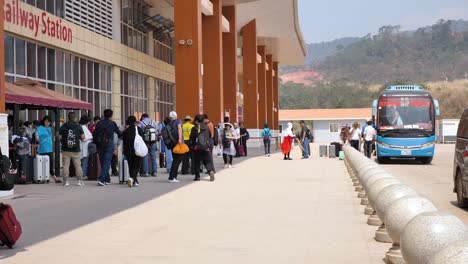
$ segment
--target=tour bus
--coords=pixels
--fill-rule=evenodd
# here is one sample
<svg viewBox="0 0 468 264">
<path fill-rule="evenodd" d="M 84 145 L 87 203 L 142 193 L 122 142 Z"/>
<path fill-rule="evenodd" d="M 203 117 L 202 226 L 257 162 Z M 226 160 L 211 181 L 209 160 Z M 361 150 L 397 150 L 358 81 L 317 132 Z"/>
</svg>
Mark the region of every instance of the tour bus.
<svg viewBox="0 0 468 264">
<path fill-rule="evenodd" d="M 422 87 L 414 85 L 400 85 L 387 87 L 380 95 L 378 99 L 373 102 L 373 114 L 377 131 L 376 146 L 377 159 L 379 163 L 384 163 L 393 158 L 409 158 L 418 160 L 425 164 L 431 164 L 434 155 L 436 139 L 435 130 L 435 122 L 436 116 L 440 115 L 439 102 L 433 99 L 430 93 Z"/>
</svg>

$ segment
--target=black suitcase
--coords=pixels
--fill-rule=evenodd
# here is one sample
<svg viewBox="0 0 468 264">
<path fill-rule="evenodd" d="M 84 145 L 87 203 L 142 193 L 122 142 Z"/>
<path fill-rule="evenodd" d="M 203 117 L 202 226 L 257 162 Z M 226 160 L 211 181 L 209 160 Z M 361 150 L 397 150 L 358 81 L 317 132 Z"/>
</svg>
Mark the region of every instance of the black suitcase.
<svg viewBox="0 0 468 264">
<path fill-rule="evenodd" d="M 17 183 L 20 184 L 32 183 L 33 182 L 34 174 L 33 157 L 29 155 L 27 156 L 17 156 L 19 165 L 17 171 Z"/>
<path fill-rule="evenodd" d="M 165 153 L 160 153 L 159 158 L 159 162 L 160 168 L 166 168 L 166 157 Z"/>
<path fill-rule="evenodd" d="M 330 144 L 335 146 L 335 157 L 339 157 L 339 153 L 341 150 L 341 143 L 337 142 L 333 142 Z"/>
</svg>

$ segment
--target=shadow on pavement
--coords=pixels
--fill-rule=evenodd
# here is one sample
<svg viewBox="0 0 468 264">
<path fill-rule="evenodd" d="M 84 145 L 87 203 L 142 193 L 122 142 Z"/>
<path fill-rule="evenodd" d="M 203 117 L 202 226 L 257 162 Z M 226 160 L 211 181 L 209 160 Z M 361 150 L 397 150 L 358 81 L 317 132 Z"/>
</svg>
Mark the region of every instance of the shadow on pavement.
<svg viewBox="0 0 468 264">
<path fill-rule="evenodd" d="M 462 208 L 458 206 L 458 202 L 456 200 L 454 201 L 450 201 L 450 204 L 453 206 L 466 212 L 468 212 L 468 208 Z"/>
<path fill-rule="evenodd" d="M 1 200 L 12 206 L 18 219 L 22 225 L 23 231 L 22 236 L 14 248 L 0 247 L 0 260 L 14 256 L 19 253 L 27 251 L 28 247 L 105 218 L 134 207 L 194 183 L 192 175 L 179 175 L 180 184 L 171 184 L 167 182 L 168 175 L 164 169 L 158 169 L 158 177 L 139 178 L 141 185 L 137 188 L 130 188 L 125 185 L 118 185 L 118 177 L 111 177 L 114 184 L 104 187 L 100 187 L 93 181 L 87 181 L 84 187 L 74 186 L 75 182 L 71 179 L 71 185 L 66 188 L 56 184 L 20 185 L 16 187 L 15 197 Z M 262 148 L 249 148 L 249 157 L 234 159 L 234 167 L 251 158 L 262 156 Z M 214 157 L 215 167 L 218 172 L 223 171 L 223 158 Z M 73 250 L 73 243 L 65 245 L 61 248 L 57 248 L 58 252 L 66 249 Z M 142 224 L 149 223 L 152 219 L 139 219 L 135 221 Z M 197 184 L 212 184 L 203 180 Z M 109 230 L 109 232 L 120 232 L 117 230 Z M 208 175 L 202 174 L 203 179 Z"/>
</svg>

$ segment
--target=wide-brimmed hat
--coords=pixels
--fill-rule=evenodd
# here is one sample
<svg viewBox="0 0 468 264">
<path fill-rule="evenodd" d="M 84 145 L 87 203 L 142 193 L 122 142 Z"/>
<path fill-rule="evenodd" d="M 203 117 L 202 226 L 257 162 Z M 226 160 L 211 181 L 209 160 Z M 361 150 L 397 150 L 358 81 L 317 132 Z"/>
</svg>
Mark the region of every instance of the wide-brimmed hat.
<svg viewBox="0 0 468 264">
<path fill-rule="evenodd" d="M 225 123 L 224 126 L 230 126 L 232 129 L 233 125 L 230 123 Z"/>
<path fill-rule="evenodd" d="M 191 116 L 189 115 L 187 115 L 184 120 L 184 121 L 188 121 L 192 120 Z"/>
</svg>

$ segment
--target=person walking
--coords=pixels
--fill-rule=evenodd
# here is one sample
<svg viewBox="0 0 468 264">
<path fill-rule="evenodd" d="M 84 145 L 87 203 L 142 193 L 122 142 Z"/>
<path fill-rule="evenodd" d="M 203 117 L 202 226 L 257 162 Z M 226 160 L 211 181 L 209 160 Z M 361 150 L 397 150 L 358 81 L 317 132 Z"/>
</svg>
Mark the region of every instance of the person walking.
<svg viewBox="0 0 468 264">
<path fill-rule="evenodd" d="M 169 175 L 172 166 L 173 158 L 172 154 L 172 150 L 168 148 L 164 142 L 164 140 L 160 140 L 161 144 L 161 151 L 165 153 L 166 167 L 165 165 L 166 171 Z M 159 131 L 163 132 L 161 131 L 165 128 L 164 127 L 170 124 L 171 120 L 169 117 L 166 117 L 162 124 L 160 124 L 160 128 Z"/>
<path fill-rule="evenodd" d="M 194 124 L 192 124 L 192 118 L 188 115 L 187 115 L 184 120 L 184 124 L 182 126 L 183 135 L 184 139 L 185 142 L 189 142 Z M 192 174 L 193 170 L 193 167 L 191 170 L 191 162 L 193 154 L 192 149 L 192 148 L 189 149 L 192 150 L 185 154 L 184 155 L 182 166 L 182 175 L 185 175 Z"/>
<path fill-rule="evenodd" d="M 81 166 L 81 154 L 80 141 L 85 141 L 85 135 L 82 127 L 77 124 L 77 117 L 75 112 L 70 112 L 68 115 L 68 120 L 65 124 L 60 127 L 59 132 L 59 139 L 62 145 L 63 169 L 63 186 L 69 186 L 69 180 L 70 162 L 74 162 L 73 163 L 75 170 L 77 181 L 76 185 L 80 186 L 84 185 L 82 180 L 83 172 Z"/>
<path fill-rule="evenodd" d="M 232 162 L 233 158 L 236 154 L 235 145 L 234 147 L 234 142 L 236 138 L 235 132 L 232 130 L 233 126 L 229 123 L 225 123 L 224 126 L 225 127 L 223 133 L 222 143 L 223 147 L 223 153 L 224 167 L 227 168 L 232 168 Z"/>
<path fill-rule="evenodd" d="M 215 175 L 214 167 L 210 150 L 210 132 L 208 126 L 204 122 L 204 115 L 197 115 L 194 120 L 194 125 L 191 131 L 189 141 L 190 148 L 192 149 L 194 162 L 194 170 L 193 171 L 195 175 L 194 181 L 200 181 L 200 170 L 195 168 L 200 168 L 202 162 L 207 171 L 210 176 L 210 181 L 214 181 L 215 179 L 214 173 Z"/>
<path fill-rule="evenodd" d="M 284 155 L 284 160 L 293 160 L 290 158 L 290 154 L 292 147 L 293 141 L 295 137 L 292 130 L 293 126 L 294 125 L 290 122 L 286 125 L 288 126 L 285 130 L 283 134 L 283 143 L 281 144 L 281 148 Z"/>
<path fill-rule="evenodd" d="M 235 147 L 236 153 L 235 157 L 237 158 L 241 157 L 239 149 L 240 141 L 240 129 L 237 123 L 233 123 L 233 127 L 236 137 L 234 141 L 234 145 Z"/>
<path fill-rule="evenodd" d="M 53 141 L 53 134 L 51 126 L 52 122 L 51 118 L 46 115 L 41 121 L 36 131 L 35 136 L 35 141 L 39 144 L 38 155 L 45 155 L 49 156 L 50 176 L 54 179 L 55 183 L 63 183 L 55 174 L 54 168 Z"/>
<path fill-rule="evenodd" d="M 166 145 L 167 149 L 171 151 L 171 153 L 174 146 L 178 143 L 184 143 L 184 139 L 182 131 L 182 122 L 178 119 L 177 118 L 177 112 L 173 111 L 169 113 L 170 123 L 166 126 L 170 126 L 176 144 L 173 146 L 170 146 Z M 172 153 L 172 159 L 172 164 L 170 168 L 169 182 L 172 183 L 177 183 L 181 182 L 177 179 L 178 170 L 184 156 L 184 154 L 182 154 Z"/>
<path fill-rule="evenodd" d="M 362 132 L 360 128 L 359 129 L 359 125 L 356 121 L 353 125 L 351 130 L 350 131 L 350 142 L 352 147 L 359 151 L 360 151 L 360 143 L 362 142 L 362 138 L 361 134 Z"/>
<path fill-rule="evenodd" d="M 130 177 L 127 183 L 129 187 L 135 187 L 139 186 L 139 182 L 137 177 L 143 161 L 143 158 L 136 155 L 134 146 L 137 133 L 143 138 L 144 134 L 142 129 L 138 125 L 137 120 L 135 116 L 129 116 L 126 121 L 127 127 L 122 134 L 123 146 L 123 153 L 128 163 Z"/>
<path fill-rule="evenodd" d="M 113 176 L 119 176 L 118 165 L 118 150 L 121 143 L 121 141 L 116 133 L 114 133 L 113 136 L 114 149 L 111 164 L 111 172 Z M 119 127 L 119 130 L 121 130 L 121 127 Z"/>
<path fill-rule="evenodd" d="M 113 136 L 115 132 L 120 138 L 122 134 L 117 125 L 113 120 L 112 122 L 113 114 L 113 110 L 107 108 L 104 112 L 104 120 L 100 121 L 96 126 L 93 135 L 93 141 L 96 145 L 98 150 L 99 156 L 101 163 L 102 170 L 98 180 L 98 185 L 101 186 L 110 185 L 110 179 L 109 172 L 111 165 L 114 149 Z"/>
<path fill-rule="evenodd" d="M 367 125 L 364 131 L 365 151 L 365 156 L 368 156 L 366 157 L 371 158 L 373 151 L 373 144 L 376 138 L 376 131 L 373 127 L 372 125 L 372 121 L 368 121 Z"/>
<path fill-rule="evenodd" d="M 246 156 L 248 155 L 247 148 L 247 143 L 250 138 L 250 136 L 248 130 L 245 128 L 244 123 L 245 122 L 241 122 L 239 123 L 240 129 L 240 141 L 241 143 L 244 147 L 244 156 Z"/>
<path fill-rule="evenodd" d="M 300 122 L 301 130 L 300 137 L 300 141 L 302 145 L 303 149 L 303 159 L 308 159 L 310 154 L 310 144 L 309 137 L 310 131 L 307 126 L 306 127 L 305 121 L 301 120 Z"/>
<path fill-rule="evenodd" d="M 264 128 L 261 133 L 261 136 L 263 140 L 264 146 L 265 155 L 266 157 L 270 157 L 270 150 L 272 134 L 271 129 L 270 131 L 268 123 L 264 123 Z"/>
<path fill-rule="evenodd" d="M 143 158 L 143 170 L 144 172 L 143 177 L 148 177 L 151 173 L 151 176 L 156 177 L 157 175 L 157 159 L 156 155 L 157 149 L 157 141 L 158 137 L 157 132 L 157 125 L 155 121 L 149 118 L 149 116 L 147 113 L 143 113 L 141 119 L 139 123 L 139 127 L 143 130 L 144 137 L 143 138 L 148 147 L 148 155 Z M 148 158 L 152 159 L 151 160 L 151 171 L 150 171 Z"/>
<path fill-rule="evenodd" d="M 88 177 L 88 170 L 89 158 L 90 154 L 88 150 L 89 143 L 91 143 L 93 138 L 93 137 L 91 133 L 88 128 L 89 122 L 90 124 L 90 119 L 87 115 L 83 115 L 80 120 L 80 124 L 85 136 L 84 141 L 83 139 L 80 143 L 81 153 L 81 165 L 83 173 L 83 179 L 87 179 Z"/>
</svg>

